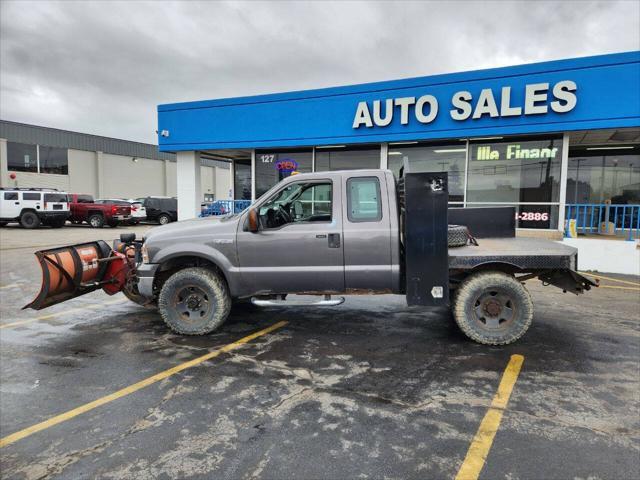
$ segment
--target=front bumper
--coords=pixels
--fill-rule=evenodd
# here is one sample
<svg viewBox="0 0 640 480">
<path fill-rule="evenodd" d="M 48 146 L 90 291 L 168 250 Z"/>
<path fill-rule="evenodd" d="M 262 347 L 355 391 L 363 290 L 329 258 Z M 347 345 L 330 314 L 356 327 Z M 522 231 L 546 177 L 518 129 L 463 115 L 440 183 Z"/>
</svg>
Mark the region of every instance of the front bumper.
<svg viewBox="0 0 640 480">
<path fill-rule="evenodd" d="M 148 299 L 153 299 L 153 284 L 156 272 L 159 266 L 158 264 L 148 264 L 144 263 L 139 266 L 137 270 L 138 284 L 138 292 L 144 297 Z"/>
</svg>

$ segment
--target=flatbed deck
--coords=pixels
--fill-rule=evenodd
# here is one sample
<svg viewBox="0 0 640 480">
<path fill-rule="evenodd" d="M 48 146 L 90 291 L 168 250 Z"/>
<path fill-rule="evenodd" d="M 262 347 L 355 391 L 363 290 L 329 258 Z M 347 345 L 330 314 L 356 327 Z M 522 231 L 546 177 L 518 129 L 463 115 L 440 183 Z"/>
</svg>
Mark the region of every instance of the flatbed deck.
<svg viewBox="0 0 640 480">
<path fill-rule="evenodd" d="M 486 238 L 478 239 L 478 246 L 470 245 L 459 247 L 452 247 L 448 249 L 450 269 L 471 269 L 487 263 L 503 263 L 513 265 L 522 270 L 555 269 L 570 269 L 575 270 L 577 266 L 577 249 L 559 242 L 545 239 L 513 237 L 515 238 Z"/>
</svg>

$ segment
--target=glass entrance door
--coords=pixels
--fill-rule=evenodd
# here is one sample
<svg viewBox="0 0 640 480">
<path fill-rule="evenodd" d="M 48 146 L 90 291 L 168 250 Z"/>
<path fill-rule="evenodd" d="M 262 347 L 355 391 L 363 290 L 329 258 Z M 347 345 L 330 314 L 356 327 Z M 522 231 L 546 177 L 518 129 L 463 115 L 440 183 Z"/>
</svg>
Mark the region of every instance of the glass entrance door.
<svg viewBox="0 0 640 480">
<path fill-rule="evenodd" d="M 251 158 L 245 159 L 235 159 L 233 163 L 234 173 L 234 200 L 251 200 L 251 193 L 252 189 L 251 186 L 252 182 L 251 175 Z"/>
</svg>

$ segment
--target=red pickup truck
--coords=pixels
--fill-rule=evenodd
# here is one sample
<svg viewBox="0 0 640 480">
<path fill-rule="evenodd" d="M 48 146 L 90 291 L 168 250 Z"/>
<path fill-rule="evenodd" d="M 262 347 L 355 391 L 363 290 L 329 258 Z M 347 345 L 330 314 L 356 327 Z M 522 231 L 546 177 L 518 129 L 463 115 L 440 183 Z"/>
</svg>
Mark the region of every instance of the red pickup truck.
<svg viewBox="0 0 640 480">
<path fill-rule="evenodd" d="M 123 222 L 129 221 L 131 217 L 131 209 L 130 205 L 120 205 L 105 203 L 95 203 L 92 195 L 80 194 L 69 194 L 71 215 L 69 219 L 72 223 L 79 224 L 85 222 L 95 228 L 101 228 L 105 224 L 114 227 Z"/>
</svg>

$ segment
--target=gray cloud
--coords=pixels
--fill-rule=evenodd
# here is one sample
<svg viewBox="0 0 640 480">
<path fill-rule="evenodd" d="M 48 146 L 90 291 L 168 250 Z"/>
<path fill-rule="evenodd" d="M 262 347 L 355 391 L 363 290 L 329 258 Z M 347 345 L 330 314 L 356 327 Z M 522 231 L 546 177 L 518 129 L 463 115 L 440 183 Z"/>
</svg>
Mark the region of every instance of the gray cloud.
<svg viewBox="0 0 640 480">
<path fill-rule="evenodd" d="M 393 2 L 178 2 L 51 2 L 4 1 L 0 2 L 0 118 L 153 143 L 155 143 L 156 104 L 163 103 L 247 95 L 357 83 L 640 49 L 640 2 L 633 0 L 593 2 L 501 1 Z"/>
</svg>

